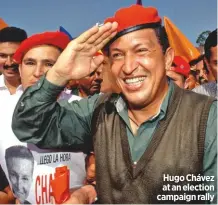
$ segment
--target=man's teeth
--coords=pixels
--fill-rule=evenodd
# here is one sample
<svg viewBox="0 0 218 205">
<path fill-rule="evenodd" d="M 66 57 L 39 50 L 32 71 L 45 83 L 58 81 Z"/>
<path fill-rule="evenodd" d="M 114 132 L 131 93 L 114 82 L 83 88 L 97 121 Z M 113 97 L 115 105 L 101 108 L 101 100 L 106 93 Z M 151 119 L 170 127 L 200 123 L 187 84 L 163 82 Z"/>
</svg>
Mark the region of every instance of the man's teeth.
<svg viewBox="0 0 218 205">
<path fill-rule="evenodd" d="M 134 84 L 139 83 L 144 81 L 146 77 L 137 77 L 135 78 L 127 79 L 126 78 L 125 83 L 130 84 Z"/>
</svg>

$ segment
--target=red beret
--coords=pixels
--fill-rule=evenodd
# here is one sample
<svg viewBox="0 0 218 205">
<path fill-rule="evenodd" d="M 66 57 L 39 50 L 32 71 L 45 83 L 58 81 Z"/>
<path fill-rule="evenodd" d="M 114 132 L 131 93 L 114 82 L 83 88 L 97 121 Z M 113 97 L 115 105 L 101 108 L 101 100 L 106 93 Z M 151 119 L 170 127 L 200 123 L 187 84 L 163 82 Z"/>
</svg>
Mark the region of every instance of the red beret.
<svg viewBox="0 0 218 205">
<path fill-rule="evenodd" d="M 185 77 L 189 77 L 188 76 L 190 72 L 190 67 L 189 63 L 180 56 L 175 56 L 174 59 L 173 63 L 175 64 L 174 71 L 185 76 Z"/>
<path fill-rule="evenodd" d="M 104 23 L 111 22 L 116 22 L 118 23 L 117 34 L 109 43 L 111 43 L 121 36 L 130 32 L 146 28 L 153 28 L 157 27 L 161 25 L 161 18 L 159 17 L 157 9 L 153 7 L 144 7 L 141 5 L 132 5 L 132 6 L 118 10 L 115 14 L 114 17 L 107 18 Z"/>
<path fill-rule="evenodd" d="M 24 55 L 27 51 L 36 46 L 43 45 L 52 45 L 57 47 L 63 50 L 63 48 L 64 50 L 70 41 L 69 37 L 64 33 L 62 32 L 56 31 L 54 32 L 46 32 L 38 34 L 33 35 L 22 42 L 21 44 L 15 53 L 13 57 L 14 59 L 17 63 L 21 63 Z"/>
</svg>

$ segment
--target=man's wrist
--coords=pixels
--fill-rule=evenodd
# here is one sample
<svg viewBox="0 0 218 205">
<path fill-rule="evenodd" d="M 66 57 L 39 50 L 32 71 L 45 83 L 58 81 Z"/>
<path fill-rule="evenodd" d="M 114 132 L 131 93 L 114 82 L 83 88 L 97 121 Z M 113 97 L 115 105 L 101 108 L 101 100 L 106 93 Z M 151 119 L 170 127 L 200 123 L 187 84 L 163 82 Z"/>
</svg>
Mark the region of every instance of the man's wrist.
<svg viewBox="0 0 218 205">
<path fill-rule="evenodd" d="M 68 79 L 67 79 L 64 77 L 59 75 L 55 70 L 56 69 L 51 68 L 53 69 L 51 69 L 47 72 L 46 77 L 47 81 L 48 81 L 53 84 L 59 86 L 64 86 L 68 83 Z"/>
</svg>

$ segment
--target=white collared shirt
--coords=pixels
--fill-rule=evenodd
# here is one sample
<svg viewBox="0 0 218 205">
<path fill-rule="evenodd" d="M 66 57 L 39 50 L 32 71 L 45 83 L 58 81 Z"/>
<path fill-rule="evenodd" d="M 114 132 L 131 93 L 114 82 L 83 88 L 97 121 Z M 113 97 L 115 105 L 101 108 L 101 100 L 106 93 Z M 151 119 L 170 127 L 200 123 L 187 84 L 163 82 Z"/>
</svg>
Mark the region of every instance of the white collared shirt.
<svg viewBox="0 0 218 205">
<path fill-rule="evenodd" d="M 16 93 L 12 95 L 11 95 L 9 90 L 5 84 L 4 77 L 3 75 L 0 75 L 0 99 L 7 96 L 12 96 L 18 100 L 22 94 L 23 92 L 23 90 L 22 85 L 19 85 L 16 90 Z M 9 98 L 11 99 L 13 97 Z"/>
</svg>

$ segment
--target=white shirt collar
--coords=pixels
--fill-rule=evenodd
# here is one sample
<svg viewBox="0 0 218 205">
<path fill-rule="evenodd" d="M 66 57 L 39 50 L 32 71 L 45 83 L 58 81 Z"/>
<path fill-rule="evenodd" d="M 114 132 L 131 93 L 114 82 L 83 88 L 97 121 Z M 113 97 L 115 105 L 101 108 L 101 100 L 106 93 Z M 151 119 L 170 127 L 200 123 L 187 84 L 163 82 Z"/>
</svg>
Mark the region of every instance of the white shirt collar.
<svg viewBox="0 0 218 205">
<path fill-rule="evenodd" d="M 7 86 L 5 84 L 4 77 L 2 74 L 0 77 L 0 90 L 8 90 Z M 21 83 L 16 89 L 16 93 L 22 91 L 23 93 L 23 88 Z"/>
<path fill-rule="evenodd" d="M 4 78 L 3 74 L 1 75 L 0 76 L 0 87 L 6 87 L 4 82 Z"/>
</svg>

